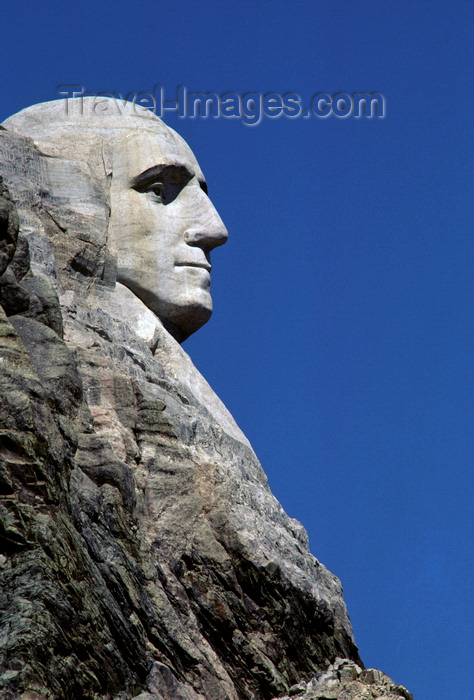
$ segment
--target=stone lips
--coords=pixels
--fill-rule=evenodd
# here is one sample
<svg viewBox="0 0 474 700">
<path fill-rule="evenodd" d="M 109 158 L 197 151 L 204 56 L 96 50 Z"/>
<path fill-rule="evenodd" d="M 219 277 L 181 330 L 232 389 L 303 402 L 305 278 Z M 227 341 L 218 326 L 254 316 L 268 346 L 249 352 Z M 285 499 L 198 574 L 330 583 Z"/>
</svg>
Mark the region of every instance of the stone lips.
<svg viewBox="0 0 474 700">
<path fill-rule="evenodd" d="M 107 245 L 110 188 L 81 161 L 49 156 L 26 137 L 0 130 L 1 171 L 11 193 L 0 196 L 0 259 L 4 259 L 0 284 L 1 412 L 0 443 L 2 628 L 8 632 L 0 638 L 2 698 L 14 698 L 31 691 L 45 698 L 235 698 L 271 698 L 285 693 L 290 686 L 323 672 L 341 656 L 361 665 L 338 580 L 309 553 L 304 528 L 286 515 L 269 490 L 264 473 L 245 437 L 181 347 L 128 289 L 116 284 Z"/>
</svg>

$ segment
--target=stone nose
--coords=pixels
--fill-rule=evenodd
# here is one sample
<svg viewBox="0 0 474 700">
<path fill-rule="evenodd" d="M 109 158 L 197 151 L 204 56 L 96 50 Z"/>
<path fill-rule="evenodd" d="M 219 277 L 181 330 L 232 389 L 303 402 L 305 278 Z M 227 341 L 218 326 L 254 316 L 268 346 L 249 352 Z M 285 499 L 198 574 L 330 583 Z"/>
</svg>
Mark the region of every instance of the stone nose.
<svg viewBox="0 0 474 700">
<path fill-rule="evenodd" d="M 228 234 L 226 229 L 223 224 L 221 228 L 207 229 L 209 228 L 203 229 L 196 227 L 188 228 L 184 235 L 184 240 L 188 245 L 202 248 L 209 251 L 227 242 Z"/>
<path fill-rule="evenodd" d="M 186 229 L 184 233 L 184 240 L 190 246 L 201 247 L 206 253 L 217 247 L 224 244 L 228 238 L 228 232 L 221 218 L 207 195 L 202 190 L 198 190 L 197 197 L 198 202 L 194 202 L 192 221 Z"/>
</svg>

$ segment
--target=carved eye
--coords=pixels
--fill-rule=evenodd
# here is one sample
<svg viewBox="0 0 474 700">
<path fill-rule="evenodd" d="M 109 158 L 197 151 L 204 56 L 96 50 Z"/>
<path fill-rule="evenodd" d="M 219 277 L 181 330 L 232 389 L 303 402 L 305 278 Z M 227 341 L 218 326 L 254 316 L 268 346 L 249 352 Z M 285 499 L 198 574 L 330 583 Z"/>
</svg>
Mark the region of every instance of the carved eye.
<svg viewBox="0 0 474 700">
<path fill-rule="evenodd" d="M 165 185 L 161 182 L 155 182 L 148 186 L 146 190 L 144 191 L 153 193 L 161 200 L 159 201 L 164 201 L 165 195 L 165 189 L 166 191 Z"/>
<path fill-rule="evenodd" d="M 171 204 L 179 195 L 192 178 L 191 173 L 183 166 L 155 166 L 151 168 L 135 178 L 131 185 L 137 192 L 149 195 L 152 202 L 159 203 L 165 205 Z M 157 170 L 160 172 L 152 172 Z"/>
</svg>

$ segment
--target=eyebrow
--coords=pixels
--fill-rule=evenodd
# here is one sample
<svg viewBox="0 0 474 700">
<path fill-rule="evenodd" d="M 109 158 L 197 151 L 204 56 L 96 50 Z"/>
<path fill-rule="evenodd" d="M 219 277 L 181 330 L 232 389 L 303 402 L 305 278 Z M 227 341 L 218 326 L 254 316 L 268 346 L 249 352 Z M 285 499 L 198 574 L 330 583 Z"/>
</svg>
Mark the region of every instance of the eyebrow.
<svg viewBox="0 0 474 700">
<path fill-rule="evenodd" d="M 140 189 L 148 185 L 158 178 L 168 179 L 178 183 L 187 184 L 193 177 L 193 175 L 186 166 L 182 165 L 159 164 L 147 169 L 132 179 L 131 186 L 136 189 Z"/>
</svg>

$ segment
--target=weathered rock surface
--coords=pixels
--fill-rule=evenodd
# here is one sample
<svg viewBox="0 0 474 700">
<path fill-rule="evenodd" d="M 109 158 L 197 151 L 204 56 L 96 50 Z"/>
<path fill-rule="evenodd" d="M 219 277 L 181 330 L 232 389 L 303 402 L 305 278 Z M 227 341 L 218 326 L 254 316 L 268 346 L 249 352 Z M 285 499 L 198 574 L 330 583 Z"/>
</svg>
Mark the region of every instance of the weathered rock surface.
<svg viewBox="0 0 474 700">
<path fill-rule="evenodd" d="M 9 188 L 0 191 L 0 547 L 0 697 L 5 698 L 83 698 L 216 700 L 281 696 L 304 678 L 301 698 L 410 698 L 381 677 L 372 678 L 349 661 L 326 669 L 341 656 L 361 665 L 338 580 L 309 553 L 305 529 L 286 515 L 269 490 L 266 478 L 246 438 L 177 342 L 127 288 L 116 283 L 106 243 L 110 208 L 109 191 L 84 162 L 44 155 L 29 138 L 0 129 L 0 171 Z M 386 695 L 349 694 L 366 688 Z M 307 695 L 324 687 L 333 695 Z"/>
<path fill-rule="evenodd" d="M 301 682 L 291 687 L 286 695 L 274 700 L 399 700 L 403 698 L 407 700 L 413 700 L 413 696 L 405 687 L 394 684 L 388 676 L 376 669 L 363 669 L 352 661 L 345 659 L 337 659 L 326 671 L 315 675 L 309 682 Z"/>
</svg>

